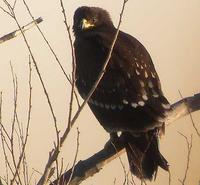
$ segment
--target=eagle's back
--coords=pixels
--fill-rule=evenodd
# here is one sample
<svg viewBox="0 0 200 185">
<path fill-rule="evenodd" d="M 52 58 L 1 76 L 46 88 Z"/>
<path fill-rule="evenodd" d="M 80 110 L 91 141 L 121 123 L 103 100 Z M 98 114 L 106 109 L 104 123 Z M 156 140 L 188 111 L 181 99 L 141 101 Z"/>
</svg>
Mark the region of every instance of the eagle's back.
<svg viewBox="0 0 200 185">
<path fill-rule="evenodd" d="M 135 38 L 123 32 L 119 32 L 118 38 L 115 44 L 110 61 L 106 69 L 106 72 L 90 100 L 89 105 L 91 109 L 105 129 L 110 131 L 119 130 L 126 130 L 139 131 L 147 129 L 151 129 L 157 126 L 161 126 L 167 113 L 170 110 L 169 103 L 163 95 L 160 84 L 159 78 L 155 70 L 151 57 L 143 45 Z M 105 32 L 107 33 L 102 32 L 87 38 L 77 39 L 75 42 L 75 46 L 77 67 L 76 71 L 77 81 L 77 87 L 83 98 L 87 95 L 102 68 L 107 56 L 116 30 Z"/>
</svg>

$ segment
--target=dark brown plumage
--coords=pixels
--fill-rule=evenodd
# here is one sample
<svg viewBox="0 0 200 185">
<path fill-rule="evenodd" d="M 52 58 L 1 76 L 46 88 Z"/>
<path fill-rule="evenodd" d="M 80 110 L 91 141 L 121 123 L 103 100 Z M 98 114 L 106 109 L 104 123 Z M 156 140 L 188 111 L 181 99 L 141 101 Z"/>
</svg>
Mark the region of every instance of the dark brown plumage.
<svg viewBox="0 0 200 185">
<path fill-rule="evenodd" d="M 126 149 L 131 171 L 139 178 L 152 179 L 156 172 L 159 166 L 168 171 L 168 165 L 166 161 L 159 151 L 158 146 L 158 136 L 159 130 L 164 127 L 164 120 L 167 114 L 170 110 L 170 106 L 167 100 L 162 93 L 160 82 L 149 54 L 143 45 L 136 39 L 130 35 L 120 31 L 116 42 L 108 65 L 106 71 L 97 88 L 91 97 L 88 103 L 94 114 L 100 123 L 108 132 L 113 133 L 121 131 L 125 141 Z M 116 28 L 114 26 L 108 13 L 103 9 L 95 7 L 81 7 L 76 10 L 74 17 L 74 23 L 73 27 L 75 38 L 74 44 L 76 60 L 76 85 L 80 94 L 84 98 L 88 94 L 99 74 L 105 61 L 116 32 Z"/>
</svg>

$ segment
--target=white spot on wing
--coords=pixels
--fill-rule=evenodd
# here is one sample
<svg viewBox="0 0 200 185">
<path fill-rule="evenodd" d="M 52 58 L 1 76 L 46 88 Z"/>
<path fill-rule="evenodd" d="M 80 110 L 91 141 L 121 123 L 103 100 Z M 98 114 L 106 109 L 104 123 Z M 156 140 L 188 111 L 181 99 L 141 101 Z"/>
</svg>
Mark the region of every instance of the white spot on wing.
<svg viewBox="0 0 200 185">
<path fill-rule="evenodd" d="M 161 103 L 163 104 L 161 104 L 164 109 L 170 109 L 170 104 L 166 103 L 168 104 Z"/>
<path fill-rule="evenodd" d="M 136 103 L 132 102 L 131 105 L 134 109 L 135 108 L 139 105 Z"/>
<path fill-rule="evenodd" d="M 145 71 L 145 78 L 148 78 L 148 74 L 146 70 Z"/>
<path fill-rule="evenodd" d="M 147 101 L 148 99 L 147 95 L 145 94 L 143 95 L 142 96 L 143 100 Z"/>
<path fill-rule="evenodd" d="M 153 94 L 153 97 L 158 98 L 160 96 L 157 94 Z"/>
<path fill-rule="evenodd" d="M 152 88 L 154 87 L 152 81 L 149 81 L 148 84 L 149 87 Z"/>
<path fill-rule="evenodd" d="M 151 71 L 151 75 L 154 79 L 155 78 L 155 74 L 152 72 Z"/>
<path fill-rule="evenodd" d="M 90 99 L 89 102 L 90 103 L 96 106 L 99 106 L 100 108 L 104 108 L 108 110 L 113 109 L 111 110 L 115 110 L 117 107 L 120 111 L 121 110 L 125 107 L 124 106 L 120 104 L 121 105 L 109 104 L 105 104 L 102 102 L 98 102 L 95 100 Z"/>
<path fill-rule="evenodd" d="M 136 61 L 136 66 L 139 67 L 139 65 Z"/>
<path fill-rule="evenodd" d="M 153 89 L 152 88 L 153 96 L 153 97 L 158 98 L 159 96 L 159 94 Z"/>
<path fill-rule="evenodd" d="M 145 102 L 144 101 L 140 101 L 139 100 L 138 105 L 143 106 L 145 105 Z"/>
<path fill-rule="evenodd" d="M 140 72 L 136 69 L 135 71 L 137 75 L 140 75 Z"/>
<path fill-rule="evenodd" d="M 145 87 L 145 83 L 143 81 L 139 80 L 139 82 L 141 86 L 141 87 Z"/>
<path fill-rule="evenodd" d="M 128 78 L 130 79 L 131 77 L 130 73 L 127 73 Z"/>
<path fill-rule="evenodd" d="M 128 101 L 124 99 L 123 100 L 123 104 L 128 104 Z"/>
<path fill-rule="evenodd" d="M 161 117 L 157 117 L 157 121 L 159 122 L 163 122 L 161 123 L 165 122 L 165 119 Z"/>
</svg>

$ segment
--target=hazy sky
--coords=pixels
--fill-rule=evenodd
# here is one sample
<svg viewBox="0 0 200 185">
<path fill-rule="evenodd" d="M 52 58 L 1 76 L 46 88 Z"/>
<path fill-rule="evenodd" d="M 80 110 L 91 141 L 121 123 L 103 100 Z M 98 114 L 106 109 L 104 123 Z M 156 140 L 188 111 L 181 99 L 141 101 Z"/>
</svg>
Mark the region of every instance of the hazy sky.
<svg viewBox="0 0 200 185">
<path fill-rule="evenodd" d="M 164 93 L 171 103 L 181 99 L 178 90 L 180 90 L 183 96 L 189 96 L 199 92 L 200 74 L 199 76 L 200 62 L 200 0 L 170 0 L 166 1 L 154 0 L 129 0 L 126 7 L 121 28 L 124 31 L 129 33 L 139 39 L 145 46 L 153 58 L 154 63 L 161 80 Z M 0 89 L 3 93 L 3 122 L 6 128 L 10 130 L 13 110 L 13 87 L 10 66 L 11 61 L 15 72 L 18 78 L 19 94 L 18 92 L 18 112 L 19 120 L 25 125 L 27 120 L 28 92 L 28 51 L 21 36 L 0 45 Z M 200 141 L 195 132 L 188 116 L 167 127 L 165 136 L 161 140 L 160 145 L 161 151 L 168 160 L 170 164 L 173 185 L 180 184 L 178 179 L 183 178 L 186 165 L 186 156 L 187 148 L 184 138 L 177 133 L 180 132 L 189 137 L 193 133 L 193 149 L 191 155 L 191 164 L 188 176 L 187 184 L 197 184 L 200 179 L 200 163 L 199 159 L 200 151 Z M 52 149 L 55 134 L 53 122 L 43 91 L 35 70 L 33 70 L 33 108 L 28 145 L 26 153 L 29 164 L 30 170 L 35 169 L 42 172 L 48 156 L 48 152 Z M 48 90 L 56 115 L 61 131 L 66 127 L 68 115 L 69 100 L 70 94 L 69 85 L 51 53 L 42 39 L 38 31 L 34 28 L 27 32 L 27 37 Z M 64 25 L 59 1 L 53 0 L 49 1 L 29 0 L 27 2 L 35 18 L 41 16 L 45 20 L 39 25 L 51 44 L 68 74 L 71 70 L 71 51 L 68 39 Z M 78 119 L 63 148 L 61 155 L 64 159 L 64 166 L 71 165 L 74 157 L 77 138 L 76 127 L 79 127 L 80 133 L 80 146 L 78 160 L 87 158 L 102 148 L 108 138 L 108 134 L 102 129 L 87 106 Z M 113 1 L 103 0 L 99 1 L 95 0 L 66 0 L 65 5 L 68 20 L 71 26 L 73 14 L 76 8 L 82 5 L 97 6 L 107 9 L 110 13 L 113 20 L 116 26 L 123 1 L 117 0 Z M 122 185 L 124 178 L 123 170 L 118 158 L 116 160 L 105 166 L 105 168 L 96 175 L 83 183 L 85 185 L 108 185 L 113 184 L 115 177 L 117 185 Z M 10 17 L 0 10 L 0 37 L 18 28 Z M 16 6 L 16 14 L 22 26 L 31 20 L 21 0 L 18 0 Z M 162 170 L 159 170 L 157 180 L 149 184 L 168 184 L 168 174 Z M 200 131 L 200 113 L 198 112 L 193 114 L 194 120 Z M 122 155 L 122 159 L 128 169 L 126 155 Z M 0 165 L 0 175 L 4 175 L 4 166 Z M 0 158 L 1 164 L 3 164 L 3 156 L 1 153 Z M 34 178 L 38 178 L 39 174 L 35 173 Z M 0 0 L 0 5 L 3 6 L 3 0 Z"/>
</svg>

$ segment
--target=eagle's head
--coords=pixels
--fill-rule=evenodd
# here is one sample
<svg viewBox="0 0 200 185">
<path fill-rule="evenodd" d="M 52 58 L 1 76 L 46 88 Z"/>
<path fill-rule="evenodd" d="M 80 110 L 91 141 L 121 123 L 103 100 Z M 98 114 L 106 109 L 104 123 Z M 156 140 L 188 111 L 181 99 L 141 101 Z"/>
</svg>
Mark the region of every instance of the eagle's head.
<svg viewBox="0 0 200 185">
<path fill-rule="evenodd" d="M 112 26 L 113 28 L 113 24 L 109 14 L 107 11 L 101 8 L 97 7 L 93 7 L 81 6 L 83 7 L 79 7 L 75 12 L 74 17 L 74 21 L 73 28 L 75 35 L 88 32 L 88 31 L 92 31 L 94 30 Z"/>
</svg>

